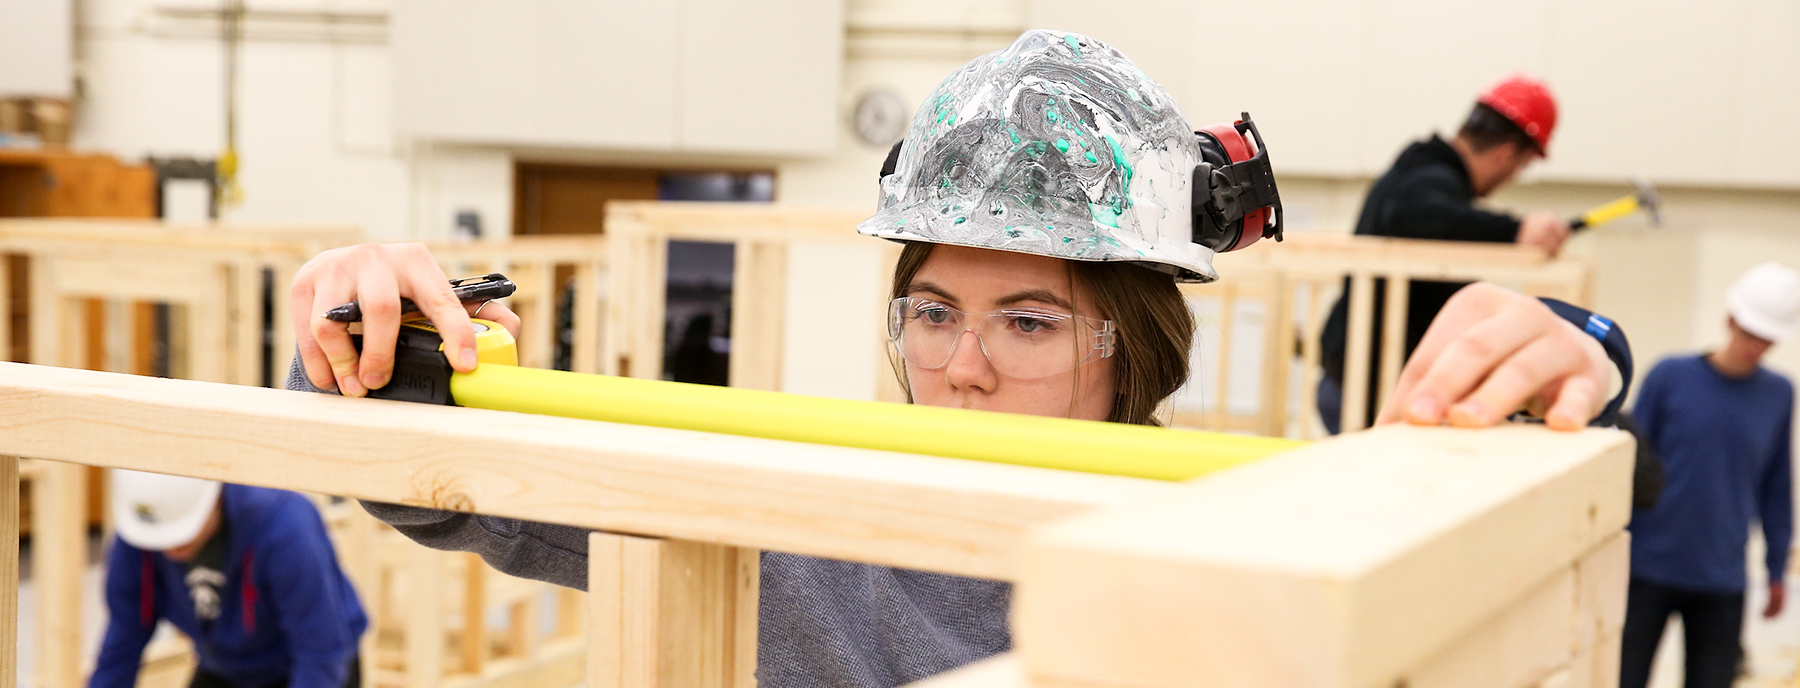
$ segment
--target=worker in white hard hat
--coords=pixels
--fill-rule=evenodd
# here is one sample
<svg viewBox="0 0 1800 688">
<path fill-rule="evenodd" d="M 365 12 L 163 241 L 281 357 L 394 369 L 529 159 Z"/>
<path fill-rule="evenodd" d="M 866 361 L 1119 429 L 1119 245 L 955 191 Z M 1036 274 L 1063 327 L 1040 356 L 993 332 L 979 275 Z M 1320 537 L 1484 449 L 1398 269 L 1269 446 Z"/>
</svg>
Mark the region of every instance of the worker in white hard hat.
<svg viewBox="0 0 1800 688">
<path fill-rule="evenodd" d="M 1663 359 L 1645 378 L 1632 413 L 1644 440 L 1663 460 L 1666 480 L 1660 500 L 1653 508 L 1635 513 L 1630 525 L 1632 553 L 1628 608 L 1622 643 L 1622 688 L 1645 687 L 1668 616 L 1680 614 L 1685 634 L 1685 686 L 1693 688 L 1732 686 L 1739 661 L 1747 579 L 1745 551 L 1751 527 L 1759 523 L 1765 538 L 1768 596 L 1761 615 L 1775 618 L 1786 604 L 1784 579 L 1792 532 L 1791 440 L 1795 390 L 1787 378 L 1760 365 L 1769 348 L 1790 334 L 1800 317 L 1800 274 L 1775 262 L 1754 266 L 1727 293 L 1726 345 L 1703 354 Z"/>
<path fill-rule="evenodd" d="M 955 70 L 927 97 L 881 171 L 876 212 L 853 231 L 904 243 L 886 299 L 867 306 L 884 314 L 896 372 L 914 404 L 1157 426 L 1158 407 L 1187 380 L 1195 322 L 1177 283 L 1221 280 L 1212 256 L 1260 243 L 1258 250 L 1277 250 L 1282 216 L 1266 148 L 1251 118 L 1195 129 L 1165 90 L 1116 49 L 1087 35 L 1035 29 Z M 767 551 L 761 555 L 756 680 L 762 688 L 886 688 L 903 685 L 1011 648 L 1009 583 Z M 1476 285 L 1453 298 L 1407 368 L 1384 420 L 1490 426 L 1523 406 L 1535 410 L 1553 427 L 1574 431 L 1609 410 L 1607 384 L 1615 366 L 1599 336 L 1582 328 L 1590 313 L 1561 313 L 1548 304 L 1490 285 Z M 402 295 L 412 299 L 441 329 L 450 363 L 464 372 L 477 365 L 467 307 L 459 307 L 435 261 L 422 246 L 368 245 L 325 252 L 298 271 L 291 294 L 302 364 L 291 370 L 289 388 L 362 396 L 390 381 Z M 587 585 L 587 532 L 576 528 L 394 505 L 364 504 L 403 533 L 432 547 L 473 551 L 508 573 L 579 587 Z M 352 299 L 363 305 L 362 350 L 354 349 L 344 326 L 318 315 Z M 482 315 L 516 329 L 518 316 L 492 303 Z"/>
<path fill-rule="evenodd" d="M 358 597 L 341 569 L 318 512 L 307 498 L 292 492 L 116 469 L 111 474 L 110 508 L 117 536 L 107 556 L 105 595 L 110 618 L 89 687 L 128 688 L 135 684 L 144 649 L 159 621 L 168 621 L 192 641 L 199 663 L 189 688 L 335 688 L 360 685 L 358 642 L 368 623 Z"/>
</svg>

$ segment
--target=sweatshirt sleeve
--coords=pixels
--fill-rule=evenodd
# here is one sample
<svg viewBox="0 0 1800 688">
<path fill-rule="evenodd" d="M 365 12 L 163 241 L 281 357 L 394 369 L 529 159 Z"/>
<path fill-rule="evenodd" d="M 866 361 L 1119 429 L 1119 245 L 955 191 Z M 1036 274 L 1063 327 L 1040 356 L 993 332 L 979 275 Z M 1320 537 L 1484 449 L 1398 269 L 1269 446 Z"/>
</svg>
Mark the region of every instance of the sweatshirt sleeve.
<svg viewBox="0 0 1800 688">
<path fill-rule="evenodd" d="M 286 522 L 279 527 L 285 536 L 271 539 L 270 546 L 258 547 L 251 574 L 260 588 L 265 580 L 275 612 L 274 616 L 288 642 L 288 650 L 293 659 L 293 669 L 288 684 L 294 688 L 339 688 L 344 685 L 351 657 L 357 652 L 358 641 L 339 614 L 345 607 L 341 589 L 334 582 L 339 574 L 335 555 L 321 525 L 317 528 L 308 528 L 295 521 L 305 518 L 318 519 L 317 513 L 305 514 L 290 507 L 282 512 Z"/>
<path fill-rule="evenodd" d="M 1444 170 L 1431 167 L 1421 167 L 1412 171 L 1407 178 L 1394 185 L 1397 191 L 1384 212 L 1392 214 L 1387 225 L 1395 230 L 1394 236 L 1417 239 L 1453 240 L 1510 243 L 1516 240 L 1520 222 L 1516 217 L 1477 208 L 1462 197 L 1460 181 Z"/>
<path fill-rule="evenodd" d="M 362 501 L 364 509 L 416 542 L 435 549 L 474 552 L 495 569 L 513 576 L 542 581 L 586 591 L 588 530 L 569 526 L 367 501 Z M 297 356 L 290 368 L 286 387 L 291 390 L 319 393 L 331 393 L 314 387 L 304 373 L 301 362 Z"/>
<path fill-rule="evenodd" d="M 1777 432 L 1759 488 L 1759 516 L 1764 535 L 1769 582 L 1782 582 L 1791 546 L 1793 513 L 1791 434 L 1791 424 L 1793 395 L 1790 387 L 1788 403 L 1789 411 L 1781 414 L 1782 422 Z"/>
<path fill-rule="evenodd" d="M 143 652 L 156 627 L 158 616 L 154 607 L 144 604 L 144 595 L 154 595 L 154 590 L 145 590 L 143 584 L 147 563 L 145 553 L 127 545 L 115 537 L 108 552 L 105 579 L 105 596 L 109 618 L 95 667 L 88 684 L 89 688 L 132 688 L 136 683 Z"/>
</svg>

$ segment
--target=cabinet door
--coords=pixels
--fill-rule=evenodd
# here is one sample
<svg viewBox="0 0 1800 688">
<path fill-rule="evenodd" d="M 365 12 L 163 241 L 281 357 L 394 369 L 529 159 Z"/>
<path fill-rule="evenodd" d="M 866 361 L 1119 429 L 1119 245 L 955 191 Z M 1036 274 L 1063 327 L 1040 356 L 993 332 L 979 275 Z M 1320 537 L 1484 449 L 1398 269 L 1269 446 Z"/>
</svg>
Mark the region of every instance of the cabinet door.
<svg viewBox="0 0 1800 688">
<path fill-rule="evenodd" d="M 843 0 L 685 0 L 680 68 L 681 103 L 679 140 L 683 149 L 700 152 L 795 154 L 830 153 L 839 133 L 837 105 L 841 84 L 844 27 Z"/>
<path fill-rule="evenodd" d="M 13 2 L 0 2 L 0 97 L 19 95 L 45 97 L 71 97 L 73 85 L 73 17 L 72 0 L 22 0 Z"/>
<path fill-rule="evenodd" d="M 396 67 L 396 121 L 403 136 L 474 143 L 665 150 L 675 147 L 676 64 L 678 3 L 559 0 L 395 0 L 390 27 Z"/>
<path fill-rule="evenodd" d="M 402 134 L 417 138 L 472 143 L 638 151 L 799 155 L 828 152 L 835 143 L 844 33 L 842 0 L 773 0 L 755 3 L 727 0 L 589 1 L 563 0 L 396 0 L 389 25 L 396 64 L 396 119 Z"/>
</svg>

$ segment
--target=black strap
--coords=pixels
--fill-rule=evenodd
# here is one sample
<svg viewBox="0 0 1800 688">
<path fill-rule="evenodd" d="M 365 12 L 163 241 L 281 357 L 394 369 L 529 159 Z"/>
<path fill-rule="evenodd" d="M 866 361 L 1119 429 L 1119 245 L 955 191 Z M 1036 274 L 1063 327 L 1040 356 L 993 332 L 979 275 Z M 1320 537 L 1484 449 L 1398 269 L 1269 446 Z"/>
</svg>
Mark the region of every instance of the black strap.
<svg viewBox="0 0 1800 688">
<path fill-rule="evenodd" d="M 881 167 L 878 179 L 883 179 L 896 171 L 897 163 L 904 141 L 904 139 L 895 143 L 886 157 Z"/>
<path fill-rule="evenodd" d="M 1590 425 L 1609 427 L 1615 425 L 1623 403 L 1628 395 L 1633 377 L 1633 361 L 1629 343 L 1623 330 L 1613 321 L 1587 310 L 1555 299 L 1539 298 L 1556 314 L 1598 340 L 1609 358 L 1620 372 L 1623 382 L 1620 390 Z"/>
</svg>

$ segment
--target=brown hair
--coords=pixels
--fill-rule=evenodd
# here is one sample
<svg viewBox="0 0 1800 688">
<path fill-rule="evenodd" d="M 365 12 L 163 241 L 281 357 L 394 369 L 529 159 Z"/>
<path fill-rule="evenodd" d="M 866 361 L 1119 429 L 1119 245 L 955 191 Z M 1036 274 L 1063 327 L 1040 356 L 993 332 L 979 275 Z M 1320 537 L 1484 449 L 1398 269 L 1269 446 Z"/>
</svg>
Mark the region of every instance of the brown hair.
<svg viewBox="0 0 1800 688">
<path fill-rule="evenodd" d="M 1536 141 L 1516 123 L 1494 108 L 1483 103 L 1476 103 L 1456 135 L 1467 141 L 1471 149 L 1478 153 L 1484 152 L 1500 145 L 1512 143 L 1518 151 L 1541 151 Z"/>
<path fill-rule="evenodd" d="M 1072 281 L 1086 289 L 1092 296 L 1101 317 L 1112 320 L 1116 326 L 1115 373 L 1115 396 L 1106 421 L 1146 425 L 1160 425 L 1154 416 L 1157 406 L 1185 383 L 1190 373 L 1188 357 L 1195 329 L 1194 318 L 1171 275 L 1127 263 L 1074 261 L 1065 261 Z M 911 282 L 930 254 L 935 244 L 909 241 L 904 248 L 896 265 L 890 298 L 903 298 Z M 890 350 L 890 361 L 910 403 L 911 394 L 903 360 Z"/>
</svg>

